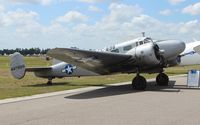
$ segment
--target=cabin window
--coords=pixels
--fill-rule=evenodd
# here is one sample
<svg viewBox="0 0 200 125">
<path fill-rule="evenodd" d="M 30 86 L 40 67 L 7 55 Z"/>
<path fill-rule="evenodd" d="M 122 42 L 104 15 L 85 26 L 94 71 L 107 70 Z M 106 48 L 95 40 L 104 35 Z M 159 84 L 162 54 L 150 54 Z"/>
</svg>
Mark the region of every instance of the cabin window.
<svg viewBox="0 0 200 125">
<path fill-rule="evenodd" d="M 141 46 L 143 43 L 143 41 L 142 41 L 139 42 Z"/>
<path fill-rule="evenodd" d="M 140 43 L 136 42 L 136 47 L 140 45 L 138 44 Z"/>
<path fill-rule="evenodd" d="M 132 49 L 132 46 L 130 45 L 126 46 L 122 49 L 125 51 L 130 51 L 128 50 Z"/>
<path fill-rule="evenodd" d="M 113 49 L 115 50 L 111 50 L 111 52 L 118 53 L 119 53 L 119 49 Z"/>
</svg>

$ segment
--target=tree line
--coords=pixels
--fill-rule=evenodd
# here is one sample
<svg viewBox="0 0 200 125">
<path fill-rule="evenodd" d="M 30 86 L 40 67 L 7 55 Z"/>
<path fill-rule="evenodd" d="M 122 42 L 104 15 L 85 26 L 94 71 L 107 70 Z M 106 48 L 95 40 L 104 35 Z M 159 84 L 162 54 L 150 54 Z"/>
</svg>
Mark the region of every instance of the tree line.
<svg viewBox="0 0 200 125">
<path fill-rule="evenodd" d="M 21 48 L 17 48 L 15 49 L 6 49 L 0 50 L 0 55 L 8 55 L 12 54 L 16 52 L 18 52 L 23 55 L 25 56 L 30 55 L 35 55 L 36 53 L 36 55 L 40 54 L 44 54 L 43 55 L 47 53 L 48 50 L 50 50 L 50 49 L 46 49 L 34 48 L 26 49 L 28 48 L 23 49 Z"/>
</svg>

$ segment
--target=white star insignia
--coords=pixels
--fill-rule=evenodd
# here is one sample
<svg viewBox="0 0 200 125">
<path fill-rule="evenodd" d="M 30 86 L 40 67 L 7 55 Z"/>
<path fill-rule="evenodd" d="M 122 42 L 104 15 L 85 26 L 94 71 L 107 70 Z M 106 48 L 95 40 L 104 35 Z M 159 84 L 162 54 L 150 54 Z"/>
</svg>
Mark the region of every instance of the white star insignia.
<svg viewBox="0 0 200 125">
<path fill-rule="evenodd" d="M 62 70 L 63 73 L 72 74 L 74 69 L 76 69 L 76 66 L 74 66 L 70 64 L 69 64 L 67 65 L 66 65 L 65 69 Z"/>
</svg>

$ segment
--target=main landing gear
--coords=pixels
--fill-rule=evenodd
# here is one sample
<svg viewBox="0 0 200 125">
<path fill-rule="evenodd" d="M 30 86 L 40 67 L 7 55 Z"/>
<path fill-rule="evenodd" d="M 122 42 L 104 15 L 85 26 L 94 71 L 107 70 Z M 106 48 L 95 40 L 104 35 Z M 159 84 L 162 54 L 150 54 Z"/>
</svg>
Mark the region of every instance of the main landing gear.
<svg viewBox="0 0 200 125">
<path fill-rule="evenodd" d="M 136 90 L 145 90 L 146 88 L 146 83 L 147 85 L 146 79 L 142 76 L 141 76 L 138 74 L 132 81 L 132 88 Z"/>
<path fill-rule="evenodd" d="M 147 83 L 146 79 L 142 76 L 141 77 L 138 73 L 137 75 L 132 81 L 132 88 L 136 90 L 145 90 L 147 85 Z M 156 82 L 158 86 L 168 86 L 169 80 L 168 76 L 166 74 L 162 73 L 160 73 L 156 78 Z"/>
<path fill-rule="evenodd" d="M 169 81 L 169 77 L 165 74 L 164 73 L 160 73 L 156 78 L 156 82 L 158 86 L 168 86 Z"/>
<path fill-rule="evenodd" d="M 50 85 L 51 87 L 52 83 L 52 78 L 48 78 L 47 86 L 48 85 Z"/>
</svg>

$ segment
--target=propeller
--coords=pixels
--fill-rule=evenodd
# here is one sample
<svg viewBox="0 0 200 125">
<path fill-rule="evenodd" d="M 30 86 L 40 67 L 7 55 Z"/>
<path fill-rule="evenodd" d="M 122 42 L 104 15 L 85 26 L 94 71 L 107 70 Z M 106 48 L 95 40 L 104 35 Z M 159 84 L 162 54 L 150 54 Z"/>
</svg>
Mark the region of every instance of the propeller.
<svg viewBox="0 0 200 125">
<path fill-rule="evenodd" d="M 164 56 L 163 56 L 165 51 L 160 49 L 158 45 L 154 42 L 152 40 L 153 44 L 155 53 L 157 59 L 160 60 L 160 65 L 164 66 L 165 65 L 165 61 Z"/>
</svg>

